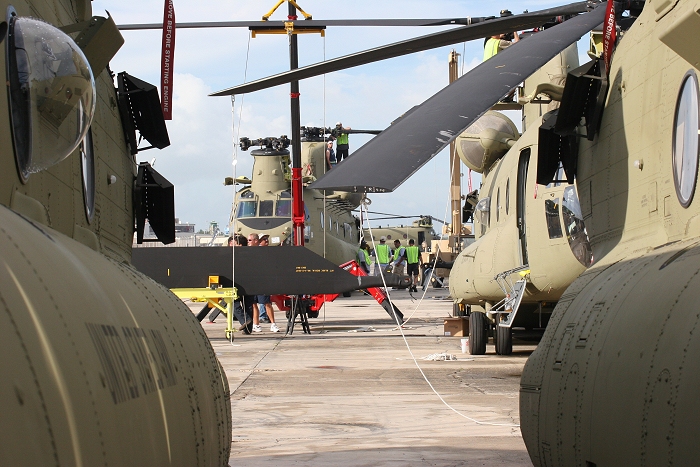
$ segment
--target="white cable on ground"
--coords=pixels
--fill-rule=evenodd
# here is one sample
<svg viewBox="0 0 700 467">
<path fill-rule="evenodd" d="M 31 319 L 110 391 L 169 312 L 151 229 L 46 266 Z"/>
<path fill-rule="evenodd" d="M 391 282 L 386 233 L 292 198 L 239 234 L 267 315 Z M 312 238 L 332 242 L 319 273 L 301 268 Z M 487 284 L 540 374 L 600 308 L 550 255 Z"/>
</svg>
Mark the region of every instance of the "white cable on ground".
<svg viewBox="0 0 700 467">
<path fill-rule="evenodd" d="M 480 421 L 465 414 L 452 407 L 441 395 L 435 388 L 425 374 L 412 351 L 404 333 L 403 327 L 396 314 L 389 289 L 386 284 L 384 276 L 384 272 L 379 266 L 380 275 L 382 279 L 389 303 L 396 322 L 407 349 L 413 360 L 415 365 L 435 395 L 439 398 L 442 403 L 456 414 L 479 425 L 490 426 L 515 427 L 519 427 L 519 424 L 505 423 L 496 423 Z M 367 223 L 372 245 L 374 246 L 375 242 L 368 213 L 367 214 Z M 363 204 L 361 208 L 367 212 L 366 206 Z"/>
</svg>

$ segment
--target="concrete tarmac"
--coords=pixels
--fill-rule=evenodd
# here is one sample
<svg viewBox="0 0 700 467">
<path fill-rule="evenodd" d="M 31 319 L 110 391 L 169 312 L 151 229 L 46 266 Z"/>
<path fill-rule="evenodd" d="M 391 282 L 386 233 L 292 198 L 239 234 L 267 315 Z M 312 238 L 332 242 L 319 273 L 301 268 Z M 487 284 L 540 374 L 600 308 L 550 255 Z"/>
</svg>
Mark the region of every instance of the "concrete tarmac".
<svg viewBox="0 0 700 467">
<path fill-rule="evenodd" d="M 518 398 L 519 381 L 523 366 L 534 346 L 515 343 L 513 356 L 498 357 L 490 344 L 484 357 L 461 353 L 460 338 L 443 336 L 443 319 L 452 313 L 452 303 L 447 290 L 430 288 L 422 302 L 411 300 L 408 291 L 392 291 L 392 299 L 406 317 L 413 315 L 403 331 L 406 339 L 384 310 L 370 297 L 356 291 L 351 298 L 341 298 L 327 305 L 318 318 L 310 320 L 312 334 L 304 334 L 298 323 L 292 335 L 285 336 L 286 320 L 283 313 L 276 310 L 281 333 L 270 333 L 268 324 L 263 324 L 263 332 L 249 335 L 236 331 L 233 344 L 224 338 L 225 318 L 221 314 L 215 323 L 201 322 L 227 374 L 230 386 L 234 429 L 230 466 L 237 466 L 531 466 L 519 429 Z M 455 356 L 457 361 L 428 361 L 421 358 L 442 353 Z M 202 304 L 189 304 L 193 311 L 198 311 Z"/>
</svg>

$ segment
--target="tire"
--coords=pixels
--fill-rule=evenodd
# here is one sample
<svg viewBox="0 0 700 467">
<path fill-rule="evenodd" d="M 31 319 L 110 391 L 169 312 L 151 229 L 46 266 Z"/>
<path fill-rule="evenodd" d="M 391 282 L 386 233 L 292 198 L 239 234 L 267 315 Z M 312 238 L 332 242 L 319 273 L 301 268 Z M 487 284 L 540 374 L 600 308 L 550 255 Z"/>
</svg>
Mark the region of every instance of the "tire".
<svg viewBox="0 0 700 467">
<path fill-rule="evenodd" d="M 352 296 L 352 292 L 343 292 L 342 295 L 343 297 L 347 298 Z"/>
<path fill-rule="evenodd" d="M 307 317 L 310 318 L 318 318 L 319 316 L 320 310 L 314 311 L 309 310 L 307 313 Z"/>
<path fill-rule="evenodd" d="M 498 326 L 498 320 L 496 324 L 495 337 L 495 343 L 496 353 L 499 355 L 512 355 L 512 328 Z"/>
<path fill-rule="evenodd" d="M 442 288 L 442 282 L 435 277 L 437 276 L 433 276 L 432 279 L 432 284 L 433 288 Z"/>
<path fill-rule="evenodd" d="M 484 355 L 486 351 L 486 343 L 487 339 L 486 326 L 486 318 L 485 313 L 479 312 L 471 312 L 469 319 L 469 353 L 472 355 Z"/>
</svg>

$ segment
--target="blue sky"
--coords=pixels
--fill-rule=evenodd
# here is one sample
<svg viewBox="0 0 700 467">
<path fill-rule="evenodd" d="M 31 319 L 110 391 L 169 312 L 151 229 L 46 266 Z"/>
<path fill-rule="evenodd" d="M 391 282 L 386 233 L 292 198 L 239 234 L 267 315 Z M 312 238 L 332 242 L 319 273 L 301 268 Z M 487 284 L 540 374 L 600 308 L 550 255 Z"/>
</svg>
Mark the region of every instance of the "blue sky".
<svg viewBox="0 0 700 467">
<path fill-rule="evenodd" d="M 176 35 L 173 117 L 167 124 L 172 146 L 160 151 L 154 150 L 138 153 L 139 162 L 156 159 L 155 168 L 175 185 L 176 216 L 203 229 L 213 220 L 224 226 L 229 218 L 233 193 L 232 187 L 223 187 L 223 179 L 233 173 L 233 159 L 237 159 L 236 174 L 250 176 L 253 158 L 248 153 L 236 151 L 237 136 L 257 137 L 291 135 L 288 85 L 236 97 L 234 104 L 229 97 L 208 97 L 208 93 L 289 69 L 288 41 L 285 35 L 268 35 L 250 39 L 248 29 L 179 29 Z M 465 72 L 477 65 L 483 56 L 482 41 L 473 41 L 330 74 L 301 82 L 301 124 L 309 126 L 332 126 L 338 121 L 356 129 L 383 129 L 408 109 L 422 102 L 448 84 L 448 54 L 453 48 L 462 55 L 460 68 Z M 512 1 L 501 4 L 490 2 L 435 0 L 428 2 L 412 0 L 372 2 L 361 0 L 346 2 L 322 0 L 299 0 L 299 5 L 316 19 L 365 18 L 436 18 L 497 15 L 502 7 L 517 13 L 557 6 L 553 1 Z M 412 216 L 427 214 L 443 219 L 449 216 L 449 173 L 447 152 L 443 151 L 393 193 L 372 195 L 371 210 Z M 299 62 L 301 66 L 412 37 L 438 31 L 445 28 L 364 28 L 335 27 L 327 29 L 325 39 L 316 34 L 299 36 Z M 112 61 L 111 68 L 116 73 L 123 71 L 159 86 L 160 48 L 161 39 L 159 31 L 124 31 L 125 44 Z M 257 20 L 274 5 L 274 1 L 174 0 L 177 22 Z M 163 0 L 93 0 L 93 15 L 104 15 L 107 9 L 117 24 L 162 22 Z M 351 135 L 350 140 L 351 153 L 368 140 L 369 136 Z M 271 19 L 286 19 L 286 4 Z M 467 169 L 463 166 L 463 193 L 467 192 Z M 474 187 L 478 188 L 478 175 L 473 178 Z"/>
</svg>

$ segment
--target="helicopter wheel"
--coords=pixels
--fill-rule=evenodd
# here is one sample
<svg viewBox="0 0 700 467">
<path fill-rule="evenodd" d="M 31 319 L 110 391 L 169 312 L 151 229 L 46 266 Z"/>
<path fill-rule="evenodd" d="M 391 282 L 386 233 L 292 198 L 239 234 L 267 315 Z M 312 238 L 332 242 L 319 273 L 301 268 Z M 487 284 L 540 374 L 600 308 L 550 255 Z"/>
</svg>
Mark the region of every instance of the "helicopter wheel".
<svg viewBox="0 0 700 467">
<path fill-rule="evenodd" d="M 512 354 L 512 328 L 504 327 L 499 326 L 500 314 L 496 314 L 495 325 L 495 331 L 494 336 L 496 353 L 499 355 L 508 355 Z"/>
<path fill-rule="evenodd" d="M 342 296 L 348 298 L 346 297 L 351 297 L 352 293 L 353 292 L 344 292 L 343 291 Z"/>
<path fill-rule="evenodd" d="M 225 331 L 225 335 L 227 340 L 232 340 L 233 334 L 233 333 L 234 332 L 226 330 L 228 331 Z"/>
<path fill-rule="evenodd" d="M 473 355 L 481 355 L 485 354 L 486 350 L 487 333 L 486 332 L 486 318 L 485 313 L 479 312 L 472 312 L 469 318 L 469 353 Z"/>
</svg>

